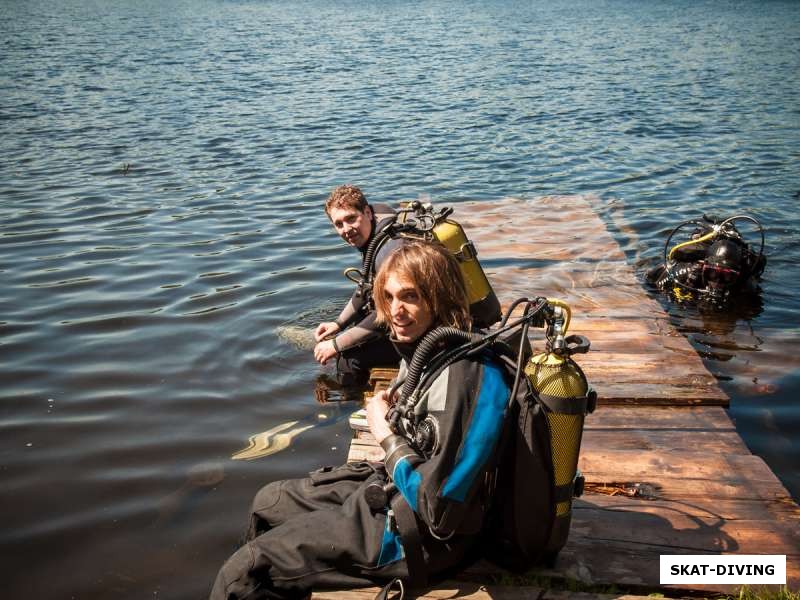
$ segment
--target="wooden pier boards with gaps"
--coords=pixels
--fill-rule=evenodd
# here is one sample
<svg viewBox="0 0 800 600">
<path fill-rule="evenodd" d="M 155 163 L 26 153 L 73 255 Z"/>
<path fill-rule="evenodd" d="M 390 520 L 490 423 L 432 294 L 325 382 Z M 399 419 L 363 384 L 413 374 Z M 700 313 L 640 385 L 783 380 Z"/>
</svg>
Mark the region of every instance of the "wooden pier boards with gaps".
<svg viewBox="0 0 800 600">
<path fill-rule="evenodd" d="M 535 570 L 536 575 L 575 580 L 587 585 L 614 585 L 638 594 L 686 586 L 662 586 L 659 582 L 659 556 L 665 554 L 786 554 L 788 588 L 800 590 L 800 509 L 763 461 L 749 452 L 723 407 L 729 401 L 688 341 L 675 330 L 661 305 L 645 291 L 621 249 L 591 205 L 598 200 L 579 196 L 552 196 L 527 201 L 508 199 L 500 202 L 458 204 L 454 214 L 478 249 L 480 261 L 504 307 L 519 297 L 547 296 L 568 302 L 574 315 L 568 332 L 589 336 L 592 346 L 590 353 L 576 357 L 599 396 L 598 410 L 587 418 L 579 466 L 587 481 L 585 494 L 574 503 L 572 530 L 555 568 Z M 484 562 L 422 597 L 527 598 L 528 588 L 475 586 L 499 571 Z M 356 430 L 348 460 L 381 460 L 383 452 L 368 432 Z M 373 390 L 385 388 L 394 371 L 374 370 Z M 739 586 L 708 585 L 692 586 L 699 593 L 735 591 Z M 542 350 L 542 330 L 532 330 L 534 351 Z M 546 590 L 535 596 L 544 599 L 557 592 Z M 346 597 L 314 594 L 314 598 Z"/>
</svg>

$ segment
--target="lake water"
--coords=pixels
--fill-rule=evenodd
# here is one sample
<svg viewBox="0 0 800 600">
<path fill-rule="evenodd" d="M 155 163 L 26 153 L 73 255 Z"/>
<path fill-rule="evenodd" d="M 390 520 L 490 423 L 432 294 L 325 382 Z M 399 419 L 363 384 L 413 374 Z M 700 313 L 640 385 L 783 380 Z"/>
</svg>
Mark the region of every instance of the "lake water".
<svg viewBox="0 0 800 600">
<path fill-rule="evenodd" d="M 760 306 L 725 318 L 670 304 L 669 311 L 732 398 L 730 412 L 746 442 L 800 499 L 800 367 L 798 205 L 800 188 L 800 3 L 789 1 L 508 1 L 152 1 L 6 0 L 0 25 L 0 458 L 0 552 L 6 598 L 203 598 L 244 526 L 250 500 L 260 484 L 346 459 L 350 403 L 316 404 L 314 379 L 323 371 L 290 333 L 333 314 L 350 289 L 340 272 L 357 261 L 328 228 L 321 206 L 329 190 L 344 181 L 360 184 L 371 200 L 393 202 L 427 194 L 440 204 L 590 192 L 601 198 L 602 216 L 640 274 L 657 262 L 671 226 L 702 213 L 751 213 L 766 226 L 768 263 Z M 252 435 L 291 421 L 300 433 L 284 451 L 253 461 L 231 461 Z"/>
</svg>

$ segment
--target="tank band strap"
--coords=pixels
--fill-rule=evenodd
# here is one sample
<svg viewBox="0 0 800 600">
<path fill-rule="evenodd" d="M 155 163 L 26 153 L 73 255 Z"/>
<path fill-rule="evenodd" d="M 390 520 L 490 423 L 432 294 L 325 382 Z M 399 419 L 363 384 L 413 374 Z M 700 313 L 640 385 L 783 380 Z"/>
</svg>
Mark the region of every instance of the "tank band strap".
<svg viewBox="0 0 800 600">
<path fill-rule="evenodd" d="M 560 414 L 579 415 L 584 415 L 591 411 L 589 410 L 591 392 L 586 395 L 577 397 L 562 397 L 539 393 L 539 398 L 549 411 Z"/>
<path fill-rule="evenodd" d="M 424 560 L 422 548 L 422 539 L 415 514 L 401 493 L 395 493 L 390 503 L 391 508 L 394 513 L 406 560 L 409 576 L 408 584 L 410 588 L 424 588 L 427 584 L 427 570 Z"/>
<path fill-rule="evenodd" d="M 558 486 L 555 486 L 554 502 L 559 503 L 566 502 L 570 502 L 574 496 L 574 481 L 570 482 L 570 483 Z"/>
</svg>

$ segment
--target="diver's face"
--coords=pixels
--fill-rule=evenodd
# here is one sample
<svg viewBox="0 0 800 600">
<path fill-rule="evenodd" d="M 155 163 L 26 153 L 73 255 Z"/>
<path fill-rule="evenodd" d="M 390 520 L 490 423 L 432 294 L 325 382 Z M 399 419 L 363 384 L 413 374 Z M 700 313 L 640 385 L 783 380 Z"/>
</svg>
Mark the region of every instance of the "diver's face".
<svg viewBox="0 0 800 600">
<path fill-rule="evenodd" d="M 735 285 L 740 275 L 739 271 L 734 269 L 705 264 L 702 270 L 703 281 L 705 282 L 707 293 L 714 298 L 719 299 L 723 297 L 727 294 L 731 287 Z"/>
<path fill-rule="evenodd" d="M 416 341 L 429 329 L 433 322 L 433 314 L 420 294 L 415 284 L 405 277 L 392 274 L 387 279 L 383 294 L 389 309 L 390 325 L 394 337 L 397 341 L 406 343 Z"/>
<path fill-rule="evenodd" d="M 373 215 L 371 207 L 367 206 L 363 211 L 353 208 L 334 208 L 330 210 L 329 217 L 336 231 L 345 242 L 351 246 L 358 248 L 363 247 L 369 239 L 372 229 L 372 217 Z"/>
</svg>

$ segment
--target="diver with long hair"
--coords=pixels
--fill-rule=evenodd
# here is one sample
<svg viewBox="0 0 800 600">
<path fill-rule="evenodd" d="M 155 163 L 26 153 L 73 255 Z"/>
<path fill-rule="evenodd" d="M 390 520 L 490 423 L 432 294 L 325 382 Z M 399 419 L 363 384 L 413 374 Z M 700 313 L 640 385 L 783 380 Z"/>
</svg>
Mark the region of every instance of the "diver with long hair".
<svg viewBox="0 0 800 600">
<path fill-rule="evenodd" d="M 393 400 L 386 391 L 377 393 L 366 405 L 369 430 L 387 453 L 381 462 L 361 462 L 313 471 L 308 478 L 278 481 L 261 488 L 253 503 L 245 544 L 222 566 L 210 597 L 215 600 L 239 598 L 306 598 L 312 589 L 352 587 L 378 584 L 396 585 L 438 575 L 462 564 L 480 545 L 494 491 L 490 475 L 506 429 L 503 425 L 510 389 L 506 372 L 493 354 L 459 358 L 436 375 L 425 396 L 433 440 L 426 450 L 421 450 L 413 437 L 393 428 L 387 420 Z M 466 288 L 458 262 L 448 250 L 438 244 L 414 241 L 395 250 L 381 266 L 373 287 L 378 320 L 390 327 L 391 339 L 402 357 L 400 375 L 427 333 L 441 327 L 468 333 L 472 325 Z"/>
</svg>

